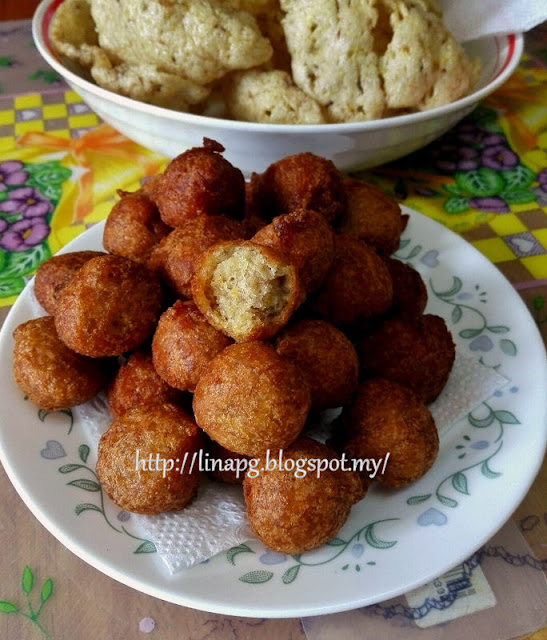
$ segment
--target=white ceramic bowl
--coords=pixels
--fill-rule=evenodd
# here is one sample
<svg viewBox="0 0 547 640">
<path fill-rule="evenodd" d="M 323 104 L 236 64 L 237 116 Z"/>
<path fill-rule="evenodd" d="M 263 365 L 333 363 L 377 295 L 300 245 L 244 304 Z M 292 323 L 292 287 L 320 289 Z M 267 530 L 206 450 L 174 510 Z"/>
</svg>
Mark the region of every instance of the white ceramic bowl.
<svg viewBox="0 0 547 640">
<path fill-rule="evenodd" d="M 57 55 L 48 37 L 49 26 L 54 12 L 63 0 L 42 0 L 33 17 L 33 35 L 37 48 L 44 58 L 103 120 L 131 139 L 145 147 L 172 158 L 188 148 L 201 145 L 203 137 L 215 139 L 226 148 L 225 157 L 248 177 L 252 171 L 261 172 L 270 164 L 281 157 L 299 152 L 308 151 L 330 159 L 343 171 L 374 166 L 399 158 L 427 144 L 440 136 L 470 112 L 478 102 L 495 90 L 511 75 L 518 63 L 523 49 L 523 38 L 521 34 L 492 37 L 468 43 L 464 46 L 470 55 L 479 57 L 482 63 L 482 73 L 474 91 L 469 95 L 452 103 L 423 112 L 371 121 L 336 124 L 308 125 L 279 125 L 241 122 L 189 114 L 149 105 L 114 93 L 99 87 L 84 76 L 75 65 L 69 65 Z"/>
</svg>

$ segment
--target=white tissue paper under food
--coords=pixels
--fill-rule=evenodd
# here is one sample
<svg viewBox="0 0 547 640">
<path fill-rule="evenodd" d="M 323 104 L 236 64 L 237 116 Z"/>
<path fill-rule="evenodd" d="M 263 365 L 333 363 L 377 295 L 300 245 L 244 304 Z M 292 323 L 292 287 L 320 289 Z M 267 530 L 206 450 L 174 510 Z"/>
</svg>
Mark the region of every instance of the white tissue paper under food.
<svg viewBox="0 0 547 640">
<path fill-rule="evenodd" d="M 254 537 L 247 522 L 241 487 L 212 481 L 204 475 L 196 499 L 184 510 L 153 516 L 134 516 L 142 531 L 142 536 L 155 544 L 159 555 L 172 574 L 187 568 Z M 475 360 L 458 353 L 449 379 L 442 393 L 430 407 L 438 428 L 441 440 L 451 426 L 498 390 L 508 384 L 509 380 L 492 369 L 479 364 Z M 111 420 L 105 396 L 101 394 L 92 400 L 73 409 L 75 417 L 96 443 L 109 425 Z M 328 419 L 321 423 L 317 431 L 309 434 L 319 440 L 326 440 L 328 425 L 337 412 L 326 412 Z"/>
<path fill-rule="evenodd" d="M 439 5 L 443 13 L 443 22 L 457 41 L 464 42 L 488 36 L 515 33 L 523 33 L 544 22 L 547 18 L 547 0 L 439 0 Z"/>
</svg>

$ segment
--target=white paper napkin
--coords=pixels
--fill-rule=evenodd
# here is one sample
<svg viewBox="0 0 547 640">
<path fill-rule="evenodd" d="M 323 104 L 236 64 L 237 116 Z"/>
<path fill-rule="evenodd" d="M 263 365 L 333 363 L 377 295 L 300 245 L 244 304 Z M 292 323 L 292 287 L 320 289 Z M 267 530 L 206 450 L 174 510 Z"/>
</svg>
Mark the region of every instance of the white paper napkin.
<svg viewBox="0 0 547 640">
<path fill-rule="evenodd" d="M 487 36 L 502 34 L 525 32 L 547 20 L 547 0 L 439 0 L 439 5 L 443 13 L 444 23 L 457 41 L 464 42 Z"/>
</svg>

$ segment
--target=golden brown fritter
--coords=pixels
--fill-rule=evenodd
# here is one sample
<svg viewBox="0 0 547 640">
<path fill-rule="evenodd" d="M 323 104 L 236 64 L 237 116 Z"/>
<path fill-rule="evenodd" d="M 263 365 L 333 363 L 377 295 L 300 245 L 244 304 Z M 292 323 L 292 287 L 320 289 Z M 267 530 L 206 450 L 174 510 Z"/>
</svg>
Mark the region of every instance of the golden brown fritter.
<svg viewBox="0 0 547 640">
<path fill-rule="evenodd" d="M 252 472 L 247 472 L 243 485 L 248 520 L 252 529 L 265 546 L 274 551 L 290 554 L 302 553 L 320 546 L 333 537 L 345 522 L 352 506 L 364 496 L 363 486 L 357 473 L 333 468 L 340 463 L 337 454 L 325 445 L 308 438 L 299 438 L 293 445 L 282 451 L 282 468 L 266 469 L 267 459 L 263 455 L 257 470 L 265 468 L 256 475 Z M 334 469 L 325 469 L 319 475 L 308 467 L 311 460 L 323 460 Z M 297 477 L 298 467 L 307 473 L 302 477 Z"/>
<path fill-rule="evenodd" d="M 115 203 L 106 220 L 103 235 L 103 245 L 109 253 L 126 257 L 138 262 L 146 262 L 151 251 L 160 240 L 169 234 L 171 228 L 162 222 L 157 208 L 148 195 L 142 190 L 132 193 L 119 190 L 120 200 Z"/>
<path fill-rule="evenodd" d="M 338 231 L 343 234 L 349 235 L 362 241 L 384 255 L 390 255 L 398 248 L 401 234 L 405 225 L 405 221 L 402 216 L 400 207 L 396 200 L 392 198 L 375 186 L 354 178 L 344 178 L 344 186 L 347 197 L 347 209 L 340 221 Z"/>
<path fill-rule="evenodd" d="M 105 254 L 99 251 L 76 251 L 52 256 L 40 265 L 37 270 L 34 281 L 34 292 L 37 300 L 46 311 L 50 314 L 55 315 L 57 306 L 57 299 L 60 292 L 66 285 L 83 264 L 92 258 Z"/>
<path fill-rule="evenodd" d="M 209 363 L 197 384 L 194 395 L 193 406 L 196 422 L 211 438 L 230 451 L 250 456 L 260 455 L 268 449 L 276 450 L 286 447 L 296 439 L 303 427 L 310 408 L 310 393 L 296 365 L 278 355 L 270 344 L 259 341 L 230 345 Z"/>
<path fill-rule="evenodd" d="M 202 313 L 213 326 L 238 342 L 269 338 L 276 334 L 288 321 L 292 314 L 304 299 L 305 294 L 294 266 L 290 264 L 275 250 L 249 241 L 235 241 L 219 242 L 202 253 L 192 283 L 192 290 L 194 301 Z"/>
<path fill-rule="evenodd" d="M 209 459 L 206 464 L 209 476 L 218 481 L 230 484 L 242 484 L 251 458 L 242 454 L 238 454 L 228 450 L 213 440 L 207 437 L 207 452 Z"/>
<path fill-rule="evenodd" d="M 391 275 L 393 286 L 393 299 L 391 307 L 389 311 L 389 315 L 404 315 L 417 316 L 423 313 L 427 305 L 428 295 L 426 286 L 419 272 L 409 265 L 399 260 L 385 256 L 385 262 Z"/>
<path fill-rule="evenodd" d="M 303 319 L 287 326 L 277 337 L 275 343 L 276 351 L 296 364 L 299 368 L 310 390 L 312 407 L 320 410 L 342 406 L 348 401 L 357 387 L 358 375 L 358 358 L 354 346 L 342 332 L 328 322 L 318 319 Z"/>
<path fill-rule="evenodd" d="M 131 354 L 126 362 L 122 364 L 109 384 L 106 394 L 112 419 L 117 419 L 130 409 L 136 406 L 163 403 L 168 402 L 177 404 L 182 398 L 182 393 L 170 386 L 159 376 L 154 367 L 151 353 L 147 351 L 136 351 Z"/>
<path fill-rule="evenodd" d="M 55 329 L 55 322 L 53 316 L 45 316 L 30 320 L 19 325 L 14 331 L 13 370 L 15 381 L 34 404 L 44 410 L 59 410 L 78 405 L 94 397 L 107 383 L 110 370 L 110 362 L 100 359 L 93 359 L 76 353 L 68 348 L 59 338 Z"/>
<path fill-rule="evenodd" d="M 425 474 L 433 464 L 438 454 L 439 444 L 437 429 L 431 413 L 423 402 L 413 391 L 394 382 L 380 378 L 373 378 L 360 384 L 351 405 L 344 409 L 340 423 L 342 433 L 335 435 L 341 450 L 350 458 L 371 459 L 376 461 L 385 460 L 376 479 L 388 486 L 395 488 L 401 487 L 417 480 Z"/>
<path fill-rule="evenodd" d="M 143 265 L 120 256 L 104 255 L 87 261 L 59 294 L 55 323 L 60 338 L 68 347 L 79 353 L 93 357 L 113 356 L 137 349 L 153 332 L 160 312 L 162 299 L 160 282 L 154 274 Z"/>
<path fill-rule="evenodd" d="M 305 152 L 285 157 L 271 164 L 264 173 L 253 177 L 257 183 L 258 195 L 262 214 L 269 220 L 276 216 L 302 208 L 314 210 L 321 214 L 330 222 L 336 220 L 346 209 L 347 204 L 342 174 L 330 160 L 309 152 Z"/>
<path fill-rule="evenodd" d="M 200 215 L 225 215 L 239 220 L 244 216 L 245 194 L 245 181 L 242 173 L 221 155 L 225 148 L 217 142 L 204 138 L 202 147 L 196 147 L 186 151 L 170 161 L 161 178 L 154 184 L 153 199 L 157 205 L 164 223 L 172 227 L 181 226 L 187 219 Z"/>
<path fill-rule="evenodd" d="M 152 342 L 152 350 L 154 366 L 159 375 L 170 385 L 178 389 L 193 392 L 197 383 L 208 363 L 226 347 L 232 343 L 231 339 L 208 323 L 203 315 L 192 301 L 183 302 L 179 300 L 161 315 Z"/>
<path fill-rule="evenodd" d="M 165 284 L 180 297 L 187 298 L 192 298 L 191 281 L 195 272 L 195 266 L 202 252 L 212 245 L 220 241 L 241 238 L 244 232 L 241 223 L 225 216 L 210 216 L 200 215 L 185 221 L 181 226 L 176 228 L 155 247 L 146 265 L 157 273 Z"/>
<path fill-rule="evenodd" d="M 308 209 L 298 209 L 292 212 L 275 217 L 271 223 L 261 228 L 251 240 L 256 243 L 271 247 L 283 255 L 288 262 L 294 265 L 298 272 L 303 287 L 308 293 L 317 290 L 324 280 L 334 258 L 334 232 L 323 215 Z"/>
<path fill-rule="evenodd" d="M 361 341 L 358 348 L 360 358 L 361 374 L 365 377 L 382 377 L 396 382 L 413 390 L 426 404 L 432 402 L 441 392 L 447 381 L 455 359 L 455 346 L 450 332 L 443 318 L 432 314 L 427 314 L 419 317 L 399 316 L 388 319 L 373 333 Z"/>
<path fill-rule="evenodd" d="M 331 268 L 319 292 L 315 305 L 318 312 L 333 324 L 337 326 L 351 325 L 359 319 L 367 320 L 381 315 L 391 306 L 393 292 L 391 277 L 386 265 L 377 253 L 362 242 L 349 236 L 340 235 L 335 237 L 335 257 Z"/>
<path fill-rule="evenodd" d="M 197 463 L 190 474 L 191 459 L 203 445 L 202 435 L 195 423 L 185 411 L 176 405 L 165 403 L 153 405 L 135 407 L 113 422 L 101 438 L 99 443 L 96 470 L 99 481 L 106 494 L 121 508 L 133 512 L 151 515 L 183 508 L 195 497 L 199 480 L 199 473 Z M 180 469 L 184 460 L 187 461 L 181 473 Z"/>
</svg>

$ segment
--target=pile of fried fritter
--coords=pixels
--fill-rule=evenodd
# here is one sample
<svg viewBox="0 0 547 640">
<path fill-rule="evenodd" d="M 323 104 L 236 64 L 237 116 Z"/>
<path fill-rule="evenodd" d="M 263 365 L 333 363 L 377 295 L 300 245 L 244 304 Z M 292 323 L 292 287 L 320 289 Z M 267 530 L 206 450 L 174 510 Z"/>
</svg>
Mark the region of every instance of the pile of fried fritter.
<svg viewBox="0 0 547 640">
<path fill-rule="evenodd" d="M 16 328 L 13 361 L 15 380 L 30 400 L 48 411 L 81 404 L 105 389 L 113 421 L 99 442 L 97 473 L 105 492 L 122 508 L 147 515 L 184 508 L 195 496 L 201 471 L 182 464 L 201 450 L 222 463 L 211 475 L 219 481 L 242 482 L 249 521 L 257 536 L 272 550 L 297 554 L 325 543 L 343 525 L 353 504 L 364 497 L 371 481 L 366 472 L 332 465 L 320 473 L 293 473 L 303 459 L 384 459 L 388 462 L 375 480 L 395 489 L 417 480 L 430 469 L 438 453 L 438 432 L 427 405 L 439 395 L 447 380 L 456 355 L 452 337 L 442 317 L 424 313 L 427 301 L 426 287 L 417 270 L 392 257 L 407 221 L 397 202 L 374 186 L 342 175 L 331 161 L 307 152 L 281 158 L 246 183 L 241 172 L 224 158 L 221 144 L 205 138 L 202 146 L 185 151 L 136 192 L 121 192 L 106 221 L 103 236 L 104 252 L 80 251 L 53 256 L 39 267 L 34 282 L 34 295 L 49 315 L 27 321 Z M 325 410 L 342 407 L 327 444 L 306 436 Z M 234 461 L 260 460 L 259 473 L 235 474 Z M 171 467 L 153 470 L 137 460 L 172 460 Z M 264 469 L 266 457 L 279 459 L 279 451 L 288 466 Z"/>
<path fill-rule="evenodd" d="M 58 8 L 52 21 L 51 38 L 58 52 L 84 67 L 98 85 L 120 94 L 163 107 L 252 122 L 292 124 L 315 124 L 370 120 L 429 109 L 456 100 L 469 92 L 478 78 L 479 61 L 470 59 L 445 27 L 436 0 L 316 0 L 304 3 L 293 0 L 86 0 L 65 0 Z"/>
</svg>

